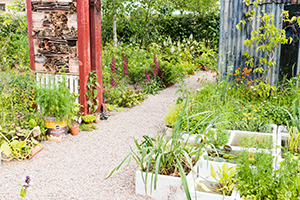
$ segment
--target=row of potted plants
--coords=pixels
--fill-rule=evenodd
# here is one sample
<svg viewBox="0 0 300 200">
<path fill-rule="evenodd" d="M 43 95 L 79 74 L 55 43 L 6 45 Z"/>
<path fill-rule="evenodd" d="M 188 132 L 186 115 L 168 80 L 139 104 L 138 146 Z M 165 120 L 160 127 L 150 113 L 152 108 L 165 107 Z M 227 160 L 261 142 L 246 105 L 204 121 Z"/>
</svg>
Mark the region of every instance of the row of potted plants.
<svg viewBox="0 0 300 200">
<path fill-rule="evenodd" d="M 87 97 L 88 97 L 89 111 L 95 113 L 83 116 L 80 111 L 81 105 L 74 100 L 78 97 L 78 94 L 72 94 L 69 89 L 66 80 L 62 80 L 56 83 L 53 78 L 47 84 L 43 83 L 38 83 L 34 88 L 34 93 L 35 104 L 38 105 L 38 109 L 33 108 L 30 117 L 29 124 L 31 131 L 27 129 L 23 129 L 15 125 L 15 131 L 9 131 L 9 129 L 2 129 L 0 125 L 0 138 L 3 139 L 0 144 L 0 149 L 4 160 L 10 160 L 16 158 L 20 160 L 27 158 L 30 158 L 42 149 L 41 141 L 45 139 L 53 141 L 61 141 L 65 136 L 69 129 L 73 135 L 77 135 L 79 132 L 79 126 L 83 121 L 87 124 L 80 129 L 85 130 L 91 127 L 95 130 L 95 126 L 90 123 L 99 123 L 100 118 L 107 119 L 108 115 L 104 112 L 98 114 L 97 111 L 100 103 L 97 100 L 97 87 L 99 87 L 98 80 L 94 72 L 92 71 L 89 77 Z M 46 119 L 42 120 L 38 123 L 36 119 Z M 16 134 L 16 136 L 10 137 L 11 134 Z"/>
</svg>

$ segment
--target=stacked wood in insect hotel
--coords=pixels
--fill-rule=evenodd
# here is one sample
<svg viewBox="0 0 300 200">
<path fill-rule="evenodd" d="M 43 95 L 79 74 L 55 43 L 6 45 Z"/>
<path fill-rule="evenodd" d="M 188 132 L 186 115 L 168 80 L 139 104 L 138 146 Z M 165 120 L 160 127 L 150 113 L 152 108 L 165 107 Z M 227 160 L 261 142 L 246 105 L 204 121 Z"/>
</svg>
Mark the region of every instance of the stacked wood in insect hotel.
<svg viewBox="0 0 300 200">
<path fill-rule="evenodd" d="M 33 29 L 32 33 L 34 46 L 35 66 L 35 70 L 38 72 L 49 72 L 54 74 L 60 72 L 79 74 L 78 46 L 77 8 L 76 0 L 37 0 L 35 1 L 31 1 L 32 17 L 32 23 Z"/>
</svg>

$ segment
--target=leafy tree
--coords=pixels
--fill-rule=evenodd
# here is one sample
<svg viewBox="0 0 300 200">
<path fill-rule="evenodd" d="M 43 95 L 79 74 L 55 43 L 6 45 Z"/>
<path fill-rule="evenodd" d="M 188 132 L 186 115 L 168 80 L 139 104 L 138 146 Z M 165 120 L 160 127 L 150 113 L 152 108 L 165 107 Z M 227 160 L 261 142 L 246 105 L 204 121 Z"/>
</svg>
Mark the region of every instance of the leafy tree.
<svg viewBox="0 0 300 200">
<path fill-rule="evenodd" d="M 114 47 L 116 46 L 118 41 L 117 34 L 117 17 L 123 14 L 124 14 L 126 6 L 125 8 L 125 5 L 129 2 L 125 0 L 102 0 L 102 10 L 106 19 L 112 22 L 113 30 L 113 41 Z"/>
</svg>

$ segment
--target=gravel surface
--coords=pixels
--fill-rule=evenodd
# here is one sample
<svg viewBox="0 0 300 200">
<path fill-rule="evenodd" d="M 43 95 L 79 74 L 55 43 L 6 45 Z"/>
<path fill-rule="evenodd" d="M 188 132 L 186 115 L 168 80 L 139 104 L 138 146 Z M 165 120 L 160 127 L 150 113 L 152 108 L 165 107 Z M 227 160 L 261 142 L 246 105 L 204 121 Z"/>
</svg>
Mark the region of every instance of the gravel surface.
<svg viewBox="0 0 300 200">
<path fill-rule="evenodd" d="M 54 142 L 48 141 L 42 142 L 44 149 L 35 156 L 31 160 L 2 162 L 0 169 L 0 200 L 15 200 L 19 199 L 20 184 L 23 176 L 30 175 L 34 176 L 32 180 L 35 186 L 29 191 L 26 199 L 35 200 L 67 200 L 71 199 L 94 200 L 109 200 L 114 199 L 127 200 L 151 199 L 150 197 L 135 195 L 134 175 L 137 165 L 133 161 L 125 164 L 107 180 L 103 180 L 109 174 L 111 170 L 121 162 L 130 151 L 129 145 L 134 146 L 133 137 L 140 139 L 145 135 L 155 136 L 158 129 L 164 127 L 164 122 L 163 118 L 167 111 L 169 106 L 174 103 L 175 95 L 174 95 L 179 86 L 177 84 L 162 91 L 156 95 L 152 95 L 139 105 L 121 112 L 113 113 L 107 121 L 102 121 L 98 125 L 98 130 L 90 132 L 82 132 L 76 136 L 69 135 L 64 141 L 58 142 Z M 194 88 L 199 87 L 196 79 L 208 77 L 212 81 L 212 74 L 208 72 L 202 72 L 190 77 L 185 80 Z"/>
</svg>

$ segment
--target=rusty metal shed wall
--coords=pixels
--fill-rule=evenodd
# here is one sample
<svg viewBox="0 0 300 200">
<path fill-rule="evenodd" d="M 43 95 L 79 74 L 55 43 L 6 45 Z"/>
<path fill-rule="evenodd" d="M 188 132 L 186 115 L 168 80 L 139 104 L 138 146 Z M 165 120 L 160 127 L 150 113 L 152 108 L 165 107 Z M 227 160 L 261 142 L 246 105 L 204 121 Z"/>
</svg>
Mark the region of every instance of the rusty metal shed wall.
<svg viewBox="0 0 300 200">
<path fill-rule="evenodd" d="M 241 26 L 241 30 L 237 30 L 236 27 L 240 20 L 244 20 L 247 21 L 246 16 L 247 11 L 253 8 L 255 6 L 251 5 L 248 8 L 242 0 L 221 0 L 220 27 L 219 55 L 219 64 L 218 68 L 223 77 L 228 75 L 236 70 L 239 66 L 246 67 L 245 63 L 246 59 L 243 55 L 246 50 L 250 55 L 259 56 L 265 56 L 260 52 L 256 53 L 256 46 L 252 45 L 248 47 L 244 45 L 244 41 L 250 38 L 252 30 L 249 23 Z M 254 8 L 255 14 L 256 17 L 264 14 L 265 13 L 273 13 L 274 19 L 274 23 L 277 28 L 282 28 L 282 19 L 281 15 L 285 5 L 288 5 L 292 3 L 292 0 L 267 0 L 262 3 L 256 8 Z M 280 62 L 280 53 L 281 47 L 279 46 L 275 51 L 274 61 L 278 64 L 270 69 L 268 77 L 270 84 L 277 84 Z M 256 30 L 262 25 L 260 21 L 254 20 L 253 23 L 254 29 Z M 300 4 L 300 0 L 298 0 L 292 4 Z M 252 78 L 257 78 L 259 74 L 254 74 Z M 258 64 L 259 60 L 257 58 L 254 63 Z"/>
</svg>

